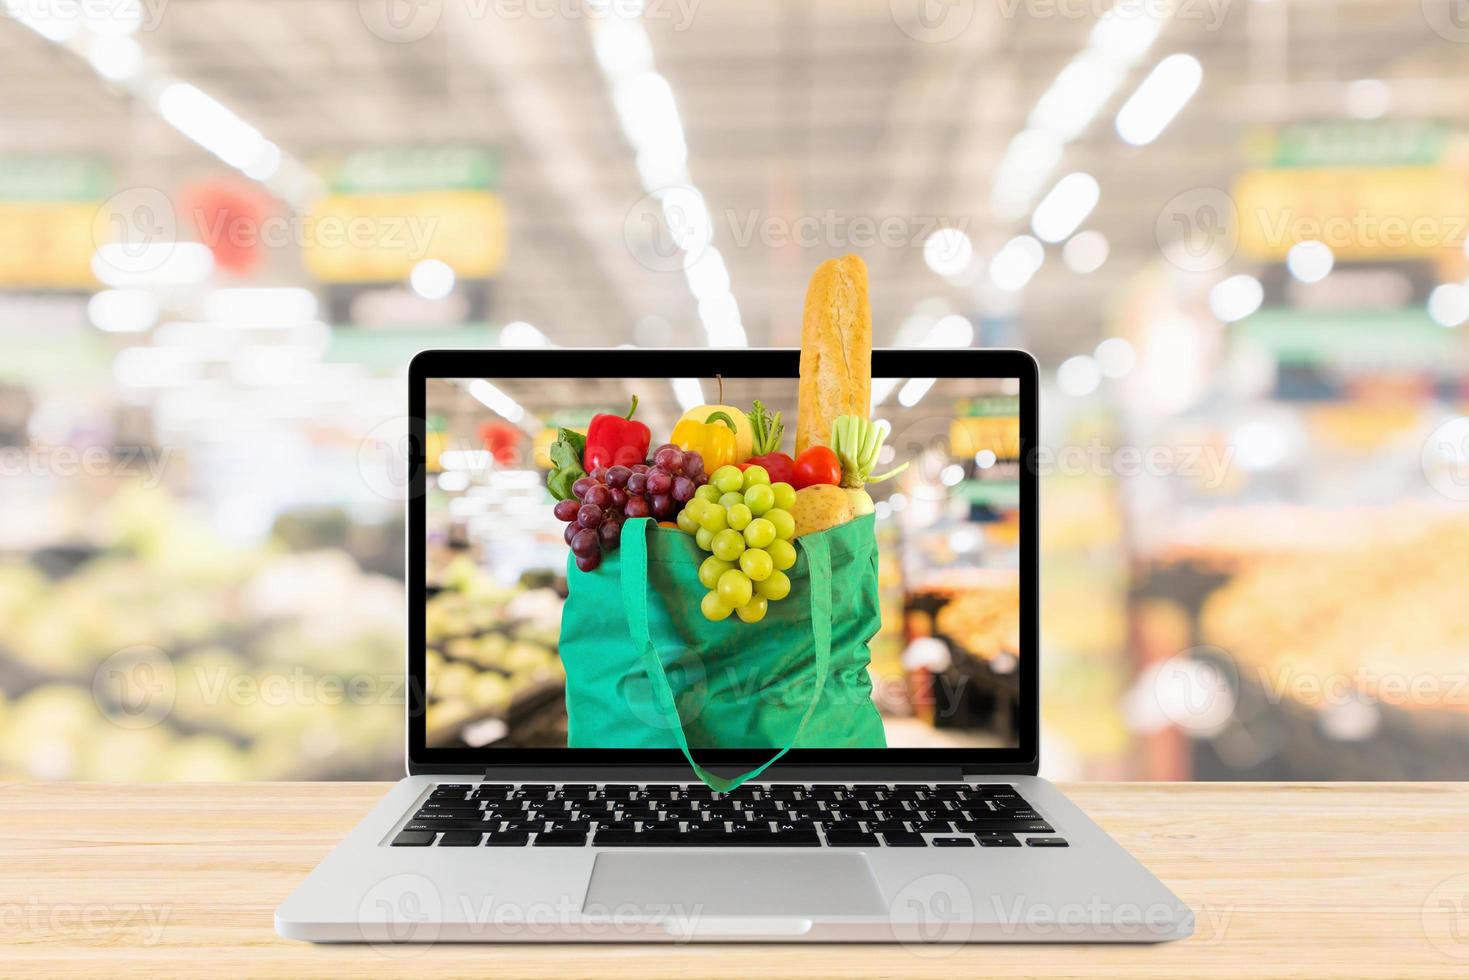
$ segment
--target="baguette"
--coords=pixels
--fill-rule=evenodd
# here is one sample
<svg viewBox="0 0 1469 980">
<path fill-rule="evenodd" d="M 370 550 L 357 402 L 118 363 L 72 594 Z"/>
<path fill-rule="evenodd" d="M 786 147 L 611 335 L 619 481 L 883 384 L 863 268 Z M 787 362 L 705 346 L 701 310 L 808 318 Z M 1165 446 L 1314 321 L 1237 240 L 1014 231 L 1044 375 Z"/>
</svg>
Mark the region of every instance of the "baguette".
<svg viewBox="0 0 1469 980">
<path fill-rule="evenodd" d="M 866 265 L 858 255 L 850 255 L 822 263 L 811 278 L 805 300 L 799 372 L 798 411 L 795 448 L 798 455 L 811 446 L 829 444 L 832 420 L 848 413 L 866 418 L 870 411 L 872 330 Z"/>
</svg>

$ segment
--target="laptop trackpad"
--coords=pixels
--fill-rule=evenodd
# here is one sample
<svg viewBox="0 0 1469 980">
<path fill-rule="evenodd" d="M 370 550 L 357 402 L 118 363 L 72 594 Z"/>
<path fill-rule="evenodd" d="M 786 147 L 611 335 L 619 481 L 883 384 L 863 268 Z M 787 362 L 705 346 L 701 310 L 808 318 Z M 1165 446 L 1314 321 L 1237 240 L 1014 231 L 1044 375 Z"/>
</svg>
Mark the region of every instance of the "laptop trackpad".
<svg viewBox="0 0 1469 980">
<path fill-rule="evenodd" d="M 830 915 L 887 916 L 888 910 L 866 857 L 859 853 L 681 853 L 603 852 L 597 855 L 582 911 L 586 915 L 626 917 L 632 915 L 695 917 L 729 915 L 780 915 L 803 916 Z"/>
</svg>

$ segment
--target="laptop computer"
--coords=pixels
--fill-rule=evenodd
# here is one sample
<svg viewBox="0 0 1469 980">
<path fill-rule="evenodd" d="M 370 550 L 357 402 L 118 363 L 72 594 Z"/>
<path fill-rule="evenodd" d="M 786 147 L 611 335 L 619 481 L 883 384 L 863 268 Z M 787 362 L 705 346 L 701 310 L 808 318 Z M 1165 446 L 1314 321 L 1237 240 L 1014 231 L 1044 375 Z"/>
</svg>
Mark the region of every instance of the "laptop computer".
<svg viewBox="0 0 1469 980">
<path fill-rule="evenodd" d="M 801 456 L 796 469 L 713 466 L 658 449 L 682 420 L 741 433 L 730 414 L 755 412 L 758 450 L 798 409 L 798 350 L 551 350 L 424 351 L 409 366 L 407 774 L 275 911 L 280 936 L 318 942 L 614 941 L 1157 942 L 1191 935 L 1193 912 L 1045 779 L 1038 778 L 1037 365 L 1025 352 L 1001 350 L 874 350 L 871 401 L 886 446 L 869 454 L 877 469 L 908 468 L 857 493 L 848 512 L 831 494 L 774 485 L 825 479 Z M 554 509 L 546 478 L 577 476 L 587 422 L 624 418 L 630 400 L 648 431 L 602 422 L 590 439 L 608 453 L 570 507 Z M 713 463 L 730 443 L 716 432 L 687 428 Z M 758 526 L 743 502 L 767 513 L 771 542 L 738 529 Z M 736 538 L 776 559 L 731 560 Z M 580 511 L 594 497 L 605 505 L 590 523 Z M 799 520 L 776 519 L 783 503 Z"/>
</svg>

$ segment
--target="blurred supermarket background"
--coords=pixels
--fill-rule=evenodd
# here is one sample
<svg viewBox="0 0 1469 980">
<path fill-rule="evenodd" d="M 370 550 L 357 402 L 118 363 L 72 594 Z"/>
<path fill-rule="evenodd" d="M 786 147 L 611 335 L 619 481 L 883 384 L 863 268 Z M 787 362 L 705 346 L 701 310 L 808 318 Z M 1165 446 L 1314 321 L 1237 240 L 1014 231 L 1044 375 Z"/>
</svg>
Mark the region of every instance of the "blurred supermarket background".
<svg viewBox="0 0 1469 980">
<path fill-rule="evenodd" d="M 794 345 L 805 278 L 820 260 L 855 250 L 870 264 L 878 345 L 1022 345 L 1043 363 L 1043 772 L 1062 779 L 1465 778 L 1469 773 L 1469 510 L 1465 321 L 1469 318 L 1469 17 L 1447 0 L 831 0 L 0 0 L 0 777 L 114 779 L 363 778 L 401 773 L 403 566 L 400 452 L 406 359 L 420 347 Z M 526 694 L 544 697 L 556 653 L 539 626 L 558 600 L 556 582 L 491 583 L 474 540 L 475 486 L 524 479 L 494 457 L 511 433 L 433 418 L 444 445 L 474 465 L 444 471 L 429 501 L 436 527 L 461 550 L 432 585 L 467 596 L 453 627 L 467 716 L 511 738 Z M 978 598 L 899 579 L 892 632 L 899 674 L 1010 677 L 1006 623 Z M 959 564 L 1008 533 L 1003 454 L 988 448 L 951 461 L 939 481 L 986 496 L 943 540 Z M 902 548 L 933 540 L 931 525 L 889 507 L 885 532 Z M 963 600 L 967 642 L 936 627 L 944 604 Z"/>
</svg>

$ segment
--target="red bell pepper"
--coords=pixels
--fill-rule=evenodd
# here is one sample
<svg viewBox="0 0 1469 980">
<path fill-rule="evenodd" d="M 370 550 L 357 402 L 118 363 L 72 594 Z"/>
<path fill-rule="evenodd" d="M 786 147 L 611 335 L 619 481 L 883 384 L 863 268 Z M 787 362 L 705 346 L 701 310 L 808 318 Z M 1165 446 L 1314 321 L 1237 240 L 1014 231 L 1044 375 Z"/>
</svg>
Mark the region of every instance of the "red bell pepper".
<svg viewBox="0 0 1469 980">
<path fill-rule="evenodd" d="M 779 451 L 751 457 L 747 464 L 741 464 L 740 468 L 744 469 L 749 465 L 760 465 L 766 469 L 770 476 L 771 483 L 786 483 L 794 485 L 794 460 L 788 455 Z"/>
<path fill-rule="evenodd" d="M 583 464 L 587 472 L 616 465 L 629 466 L 645 462 L 651 439 L 650 429 L 643 422 L 631 420 L 639 400 L 633 395 L 631 408 L 626 416 L 603 414 L 594 415 L 588 426 Z"/>
</svg>

